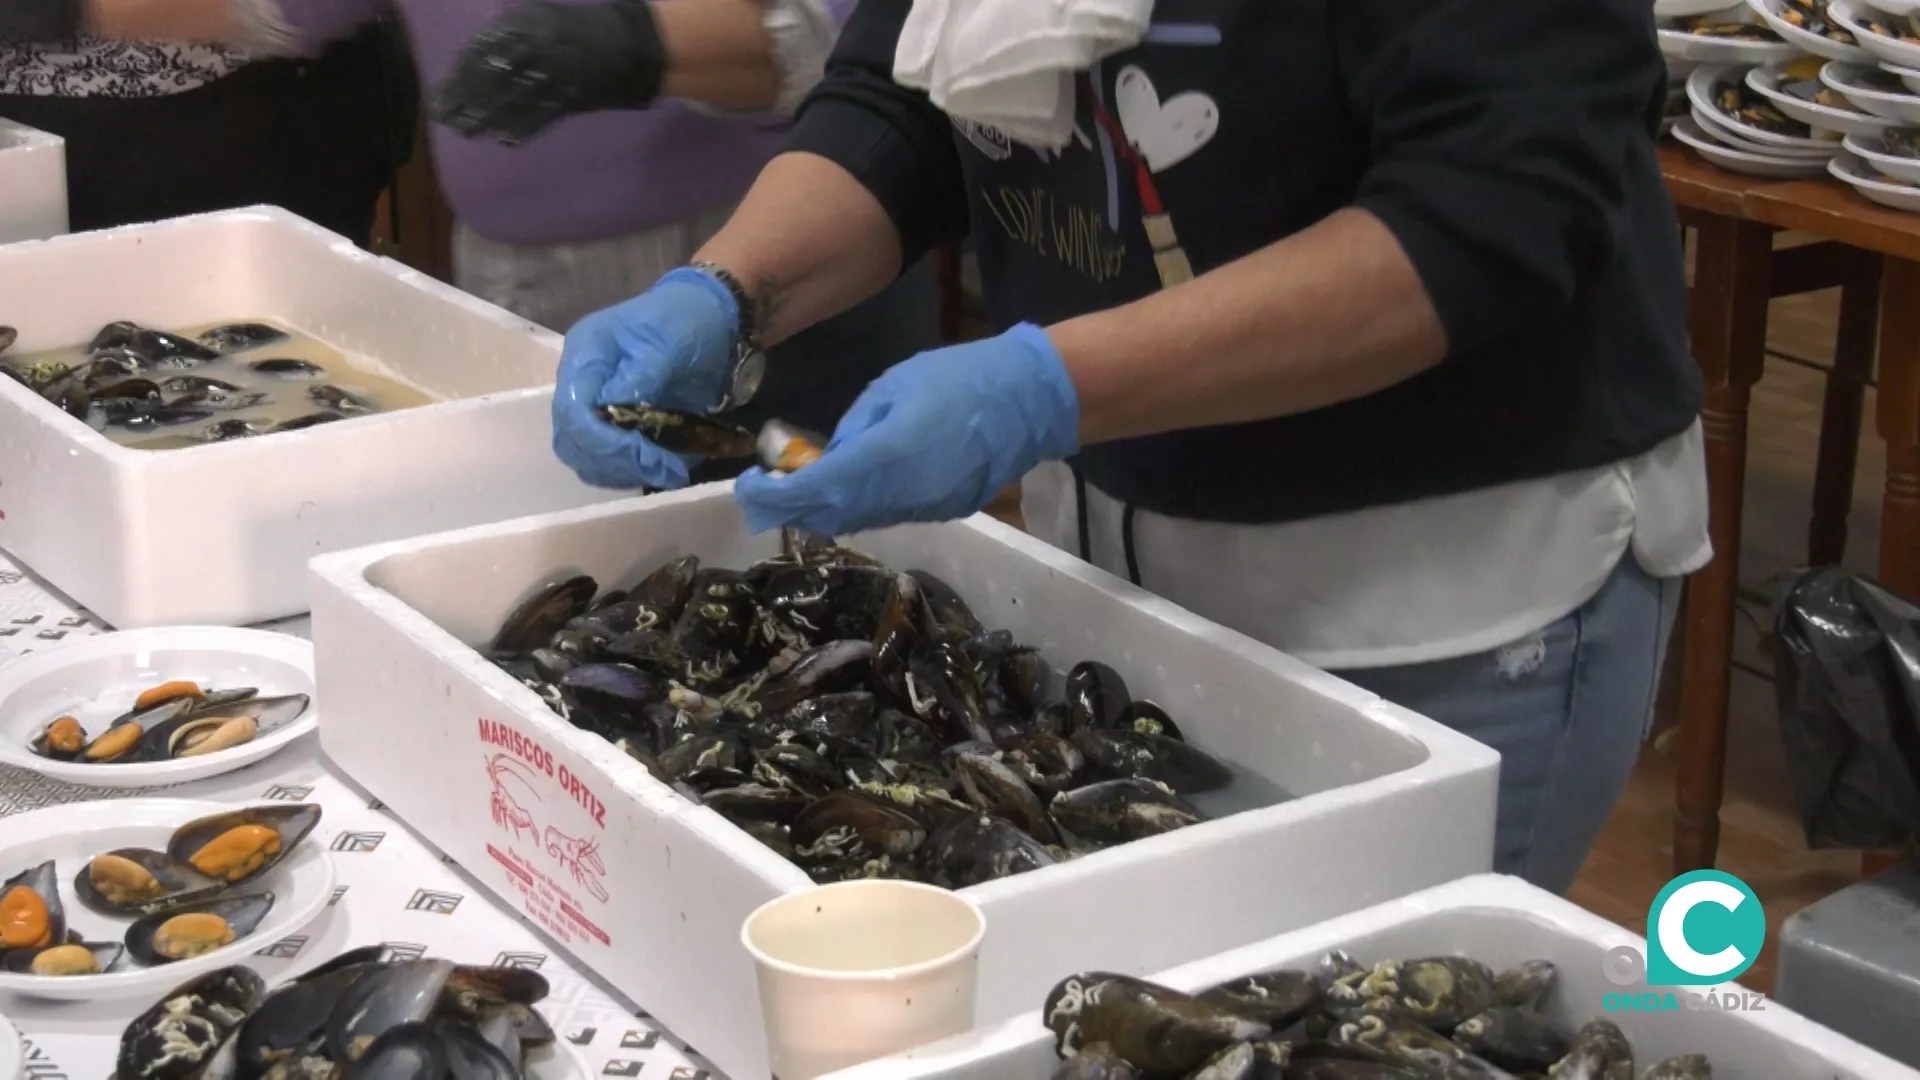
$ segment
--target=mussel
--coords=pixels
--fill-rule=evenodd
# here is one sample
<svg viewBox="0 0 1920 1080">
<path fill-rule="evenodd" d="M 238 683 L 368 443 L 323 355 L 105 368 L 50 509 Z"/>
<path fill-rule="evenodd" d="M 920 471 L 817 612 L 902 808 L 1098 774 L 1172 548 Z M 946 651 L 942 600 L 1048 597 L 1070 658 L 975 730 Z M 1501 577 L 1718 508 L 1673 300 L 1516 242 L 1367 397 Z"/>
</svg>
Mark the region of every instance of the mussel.
<svg viewBox="0 0 1920 1080">
<path fill-rule="evenodd" d="M 293 358 L 270 358 L 249 363 L 248 367 L 260 374 L 289 379 L 316 379 L 324 377 L 327 373 L 325 369 L 318 365 L 304 360 Z"/>
<path fill-rule="evenodd" d="M 73 889 L 83 904 L 105 914 L 149 913 L 213 895 L 225 887 L 224 883 L 198 871 L 194 867 L 158 851 L 138 848 L 122 848 L 97 855 L 75 874 Z"/>
<path fill-rule="evenodd" d="M 265 994 L 264 980 L 249 967 L 232 966 L 204 974 L 175 988 L 130 1023 L 122 1033 L 114 1074 L 117 1080 L 194 1080 L 203 1070 Z"/>
<path fill-rule="evenodd" d="M 269 804 L 242 808 L 197 819 L 177 828 L 167 844 L 166 855 L 191 865 L 196 871 L 231 886 L 254 878 L 272 868 L 318 824 L 322 809 L 316 804 Z"/>
<path fill-rule="evenodd" d="M 639 433 L 655 444 L 670 452 L 725 459 L 751 458 L 758 454 L 757 435 L 748 429 L 711 416 L 643 404 L 602 406 L 598 411 L 601 418 L 614 427 Z"/>
<path fill-rule="evenodd" d="M 200 343 L 222 354 L 230 354 L 278 343 L 289 339 L 289 334 L 275 327 L 258 323 L 240 323 L 219 326 L 200 334 L 197 339 Z"/>
<path fill-rule="evenodd" d="M 109 324 L 96 334 L 88 346 L 89 353 L 121 351 L 137 356 L 149 366 L 157 368 L 189 368 L 217 358 L 219 353 L 198 342 L 162 331 L 152 330 L 128 321 L 120 321 Z"/>
<path fill-rule="evenodd" d="M 323 411 L 304 415 L 280 422 L 272 427 L 268 433 L 281 433 L 298 431 L 344 419 L 340 413 Z"/>
<path fill-rule="evenodd" d="M 1289 1029 L 1320 1003 L 1320 990 L 1312 975 L 1304 970 L 1280 969 L 1242 977 L 1216 986 L 1199 994 L 1198 1000 L 1215 1008 L 1267 1026 L 1271 1031 L 1280 1032 Z"/>
<path fill-rule="evenodd" d="M 543 587 L 522 603 L 505 619 L 487 650 L 490 655 L 521 655 L 544 645 L 572 619 L 586 611 L 599 587 L 593 578 L 580 574 Z"/>
<path fill-rule="evenodd" d="M 920 864 L 928 882 L 944 888 L 959 889 L 1053 865 L 1057 861 L 1047 847 L 1006 820 L 988 815 L 970 814 L 954 818 L 929 836 L 921 854 Z"/>
<path fill-rule="evenodd" d="M 65 942 L 66 922 L 54 862 L 47 861 L 20 873 L 0 884 L 0 950 L 41 949 Z"/>
<path fill-rule="evenodd" d="M 88 743 L 87 733 L 78 719 L 69 715 L 62 715 L 49 723 L 29 744 L 34 753 L 56 760 L 69 760 L 78 756 Z"/>
<path fill-rule="evenodd" d="M 140 964 L 151 966 L 202 956 L 227 946 L 252 933 L 273 907 L 274 895 L 268 891 L 225 896 L 164 909 L 139 917 L 127 930 L 125 940 L 127 950 Z"/>
<path fill-rule="evenodd" d="M 371 400 L 352 391 L 330 384 L 324 384 L 308 388 L 308 396 L 319 405 L 343 414 L 358 415 L 376 412 L 377 408 Z"/>
<path fill-rule="evenodd" d="M 1206 820 L 1200 811 L 1165 784 L 1146 778 L 1130 778 L 1096 783 L 1055 795 L 1048 808 L 1051 818 L 1067 833 L 1085 842 L 1102 845 L 1123 843 L 1183 828 Z"/>
<path fill-rule="evenodd" d="M 0 966 L 13 973 L 49 977 L 66 977 L 99 974 L 112 971 L 125 953 L 124 947 L 117 943 L 94 943 L 71 941 L 38 949 L 17 949 L 9 951 L 0 958 Z"/>
<path fill-rule="evenodd" d="M 1218 1009 L 1192 996 L 1129 976 L 1103 972 L 1086 972 L 1067 977 L 1051 990 L 1042 1007 L 1042 1021 L 1055 1034 L 1057 1047 L 1064 1055 L 1088 1044 L 1106 1043 L 1123 1060 L 1148 1073 L 1184 1076 L 1230 1045 L 1264 1038 L 1271 1032 L 1267 1026 Z"/>
<path fill-rule="evenodd" d="M 1453 1033 L 1453 1040 L 1475 1055 L 1501 1068 L 1517 1073 L 1543 1072 L 1563 1058 L 1569 1049 L 1568 1040 L 1558 1032 L 1548 1018 L 1534 1010 L 1509 1006 L 1495 1006 L 1460 1023 Z"/>
</svg>

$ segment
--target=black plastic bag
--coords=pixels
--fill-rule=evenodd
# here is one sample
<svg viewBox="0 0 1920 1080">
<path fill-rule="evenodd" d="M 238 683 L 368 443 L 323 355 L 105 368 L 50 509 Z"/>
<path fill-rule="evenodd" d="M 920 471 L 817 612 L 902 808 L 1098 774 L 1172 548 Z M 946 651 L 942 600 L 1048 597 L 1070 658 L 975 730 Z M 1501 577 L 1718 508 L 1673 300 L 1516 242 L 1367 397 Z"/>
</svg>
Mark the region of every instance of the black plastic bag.
<svg viewBox="0 0 1920 1080">
<path fill-rule="evenodd" d="M 1831 566 L 1787 574 L 1776 590 L 1773 644 L 1778 712 L 1796 799 L 1808 843 L 1811 848 L 1877 848 L 1907 846 L 1920 836 L 1920 607 L 1875 583 Z"/>
</svg>

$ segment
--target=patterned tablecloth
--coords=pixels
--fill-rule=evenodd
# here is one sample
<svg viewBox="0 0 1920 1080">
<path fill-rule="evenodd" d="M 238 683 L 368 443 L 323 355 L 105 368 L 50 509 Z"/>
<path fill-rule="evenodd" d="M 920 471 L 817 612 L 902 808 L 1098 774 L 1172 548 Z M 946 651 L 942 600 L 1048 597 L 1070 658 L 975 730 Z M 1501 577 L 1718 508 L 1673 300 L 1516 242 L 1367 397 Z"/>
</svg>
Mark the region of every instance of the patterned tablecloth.
<svg viewBox="0 0 1920 1080">
<path fill-rule="evenodd" d="M 65 785 L 13 767 L 0 766 L 0 817 L 80 800 L 148 796 L 242 802 L 271 799 L 314 802 L 323 806 L 323 820 L 311 840 L 330 847 L 338 881 L 331 907 L 299 934 L 268 945 L 249 961 L 270 983 L 354 947 L 384 942 L 402 954 L 443 956 L 460 962 L 510 964 L 539 969 L 553 989 L 542 1010 L 597 1076 L 665 1080 L 719 1080 L 714 1069 L 619 995 L 571 965 L 526 918 L 495 903 L 480 885 L 331 767 L 310 737 L 251 767 L 201 781 L 159 789 L 115 790 Z M 120 1033 L 130 1019 L 152 1002 L 143 999 L 73 1004 L 33 1001 L 0 995 L 0 1011 L 20 1028 L 26 1042 L 27 1080 L 99 1080 L 111 1074 Z M 105 632 L 97 621 L 0 553 L 0 664 L 81 636 Z M 305 636 L 307 621 L 300 618 L 266 627 Z"/>
</svg>

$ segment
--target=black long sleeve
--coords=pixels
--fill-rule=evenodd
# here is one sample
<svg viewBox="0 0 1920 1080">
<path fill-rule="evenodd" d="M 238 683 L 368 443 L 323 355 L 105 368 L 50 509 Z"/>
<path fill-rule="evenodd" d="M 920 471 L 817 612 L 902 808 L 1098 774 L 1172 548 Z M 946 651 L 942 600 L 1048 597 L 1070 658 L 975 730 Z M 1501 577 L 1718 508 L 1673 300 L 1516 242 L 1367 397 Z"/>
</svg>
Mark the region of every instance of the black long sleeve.
<svg viewBox="0 0 1920 1080">
<path fill-rule="evenodd" d="M 1539 312 L 1568 303 L 1615 257 L 1626 233 L 1630 142 L 1647 139 L 1646 117 L 1662 86 L 1650 12 L 1644 0 L 1443 0 L 1414 5 L 1399 0 L 1353 0 L 1332 7 L 1331 23 L 1351 107 L 1367 126 L 1370 158 L 1354 201 L 1386 222 L 1414 263 L 1445 325 L 1454 353 L 1473 348 Z"/>
<path fill-rule="evenodd" d="M 837 163 L 861 182 L 884 207 L 900 236 L 904 266 L 912 265 L 926 250 L 964 237 L 968 218 L 964 180 L 948 118 L 921 93 L 900 86 L 892 80 L 893 56 L 903 23 L 911 6 L 909 0 L 862 0 L 845 26 L 821 82 L 801 105 L 785 148 L 813 153 Z"/>
</svg>

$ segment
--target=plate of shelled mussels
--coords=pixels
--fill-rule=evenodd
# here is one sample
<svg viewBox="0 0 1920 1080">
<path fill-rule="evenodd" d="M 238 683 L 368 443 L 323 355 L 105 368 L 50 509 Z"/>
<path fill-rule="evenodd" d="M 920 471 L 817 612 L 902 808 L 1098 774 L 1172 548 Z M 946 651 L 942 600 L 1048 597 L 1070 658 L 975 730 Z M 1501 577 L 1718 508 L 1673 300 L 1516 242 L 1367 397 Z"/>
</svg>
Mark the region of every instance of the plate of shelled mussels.
<svg viewBox="0 0 1920 1080">
<path fill-rule="evenodd" d="M 271 989 L 253 969 L 238 965 L 208 971 L 165 992 L 123 1029 L 115 1061 L 113 1080 L 256 1080 L 264 1078 L 355 1076 L 375 1080 L 588 1080 L 587 1066 L 540 1012 L 549 984 L 539 972 L 515 967 L 466 965 L 435 957 L 399 958 L 384 945 L 351 949 Z"/>
<path fill-rule="evenodd" d="M 202 779 L 246 766 L 276 752 L 316 727 L 312 644 L 288 635 L 256 630 L 190 627 L 129 631 L 85 638 L 23 658 L 0 671 L 0 761 L 66 782 L 101 787 L 144 787 Z"/>
<path fill-rule="evenodd" d="M 330 902 L 334 884 L 333 867 L 321 845 L 309 838 L 322 815 L 315 804 L 277 803 L 236 807 L 201 801 L 129 799 L 58 805 L 0 820 L 0 991 L 70 1001 L 147 994 L 254 953 L 310 923 Z"/>
<path fill-rule="evenodd" d="M 1632 1044 L 1617 1025 L 1601 1016 L 1577 1027 L 1556 1022 L 1542 1007 L 1558 976 L 1552 962 L 1538 959 L 1499 973 L 1473 957 L 1454 955 L 1378 959 L 1368 965 L 1337 949 L 1325 955 L 1312 970 L 1280 969 L 1246 975 L 1191 994 L 1123 974 L 1083 971 L 1060 981 L 1047 996 L 1040 1014 L 1062 1059 L 1053 1080 L 1134 1080 L 1145 1077 L 1179 1077 L 1200 1080 L 1510 1080 L 1541 1075 L 1566 1080 L 1711 1080 L 1711 1063 L 1703 1054 L 1687 1054 L 1656 1062 L 1637 1062 Z"/>
</svg>

